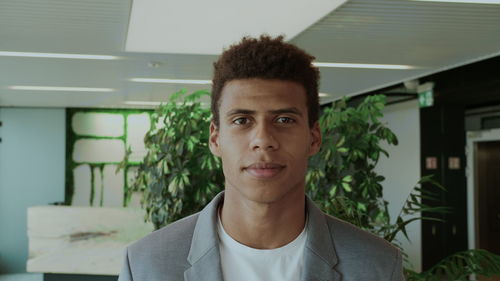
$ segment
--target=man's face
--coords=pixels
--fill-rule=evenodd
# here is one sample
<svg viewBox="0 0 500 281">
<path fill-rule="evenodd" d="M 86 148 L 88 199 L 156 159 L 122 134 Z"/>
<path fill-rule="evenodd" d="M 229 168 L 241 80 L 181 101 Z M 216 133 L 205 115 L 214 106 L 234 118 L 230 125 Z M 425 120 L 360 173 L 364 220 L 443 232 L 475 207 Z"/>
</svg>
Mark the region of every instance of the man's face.
<svg viewBox="0 0 500 281">
<path fill-rule="evenodd" d="M 219 111 L 220 123 L 218 128 L 212 123 L 210 129 L 210 149 L 214 155 L 221 157 L 226 183 L 226 190 L 243 199 L 264 203 L 270 203 L 275 202 L 293 193 L 304 191 L 308 157 L 318 152 L 321 142 L 321 136 L 319 126 L 317 122 L 311 129 L 308 124 L 308 111 L 306 103 L 306 93 L 303 86 L 295 82 L 280 80 L 247 79 L 229 81 L 222 90 Z"/>
</svg>

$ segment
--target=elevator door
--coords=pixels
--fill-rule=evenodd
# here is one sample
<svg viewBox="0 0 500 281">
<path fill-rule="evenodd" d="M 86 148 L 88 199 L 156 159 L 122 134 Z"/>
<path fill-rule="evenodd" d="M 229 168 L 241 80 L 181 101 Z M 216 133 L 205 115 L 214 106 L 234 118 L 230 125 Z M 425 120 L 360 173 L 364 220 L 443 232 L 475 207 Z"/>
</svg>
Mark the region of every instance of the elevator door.
<svg viewBox="0 0 500 281">
<path fill-rule="evenodd" d="M 500 141 L 489 141 L 487 142 L 478 142 L 476 148 L 476 196 L 477 200 L 476 219 L 477 224 L 476 226 L 477 248 L 485 249 L 496 254 L 500 254 Z"/>
</svg>

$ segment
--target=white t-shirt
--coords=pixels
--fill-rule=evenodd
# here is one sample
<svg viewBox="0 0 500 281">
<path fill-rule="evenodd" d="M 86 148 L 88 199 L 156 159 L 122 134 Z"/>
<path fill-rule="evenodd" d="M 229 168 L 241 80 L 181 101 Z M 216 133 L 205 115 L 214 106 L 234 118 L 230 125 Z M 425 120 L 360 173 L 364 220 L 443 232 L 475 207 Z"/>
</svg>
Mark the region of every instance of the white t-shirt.
<svg viewBox="0 0 500 281">
<path fill-rule="evenodd" d="M 223 277 L 225 281 L 299 281 L 303 270 L 303 255 L 307 234 L 306 227 L 296 239 L 284 246 L 274 249 L 257 249 L 246 246 L 236 241 L 226 233 L 219 217 L 218 227 L 218 231 L 220 243 L 219 245 Z"/>
</svg>

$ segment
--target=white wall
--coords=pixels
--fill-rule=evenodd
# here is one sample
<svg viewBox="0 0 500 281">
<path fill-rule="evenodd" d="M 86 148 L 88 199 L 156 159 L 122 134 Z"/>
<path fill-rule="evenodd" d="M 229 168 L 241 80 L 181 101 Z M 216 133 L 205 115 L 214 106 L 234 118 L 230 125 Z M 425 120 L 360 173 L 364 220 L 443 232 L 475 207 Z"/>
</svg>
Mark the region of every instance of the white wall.
<svg viewBox="0 0 500 281">
<path fill-rule="evenodd" d="M 384 189 L 384 197 L 389 203 L 389 210 L 392 220 L 395 221 L 407 197 L 420 178 L 420 133 L 419 106 L 417 100 L 414 100 L 387 106 L 384 112 L 384 116 L 383 121 L 387 122 L 388 127 L 395 133 L 399 141 L 399 145 L 391 147 L 385 147 L 389 154 L 389 158 L 382 156 L 376 169 L 376 171 L 387 178 L 383 183 Z M 407 241 L 403 235 L 399 235 L 398 238 L 409 257 L 409 260 L 415 271 L 421 271 L 421 224 L 419 220 L 410 224 L 407 228 L 411 243 Z"/>
<path fill-rule="evenodd" d="M 0 121 L 4 122 L 0 130 L 0 136 L 3 140 L 0 144 L 0 273 L 10 273 L 25 272 L 28 253 L 28 244 L 26 224 L 26 211 L 27 207 L 64 201 L 65 171 L 65 143 L 66 133 L 64 109 L 7 108 L 0 108 Z"/>
</svg>

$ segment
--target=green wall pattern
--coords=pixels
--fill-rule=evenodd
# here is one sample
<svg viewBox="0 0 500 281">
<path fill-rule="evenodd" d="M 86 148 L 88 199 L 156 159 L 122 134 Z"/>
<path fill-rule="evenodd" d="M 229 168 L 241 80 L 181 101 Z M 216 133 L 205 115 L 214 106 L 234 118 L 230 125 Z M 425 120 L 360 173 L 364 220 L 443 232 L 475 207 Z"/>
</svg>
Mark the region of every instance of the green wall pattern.
<svg viewBox="0 0 500 281">
<path fill-rule="evenodd" d="M 102 162 L 86 161 L 76 161 L 74 156 L 75 150 L 75 144 L 80 140 L 118 140 L 122 142 L 125 149 L 129 149 L 130 145 L 128 142 L 129 138 L 128 134 L 130 130 L 128 122 L 130 115 L 147 114 L 149 117 L 149 126 L 151 126 L 151 115 L 154 110 L 106 109 L 92 109 L 76 108 L 66 110 L 66 130 L 67 134 L 66 149 L 66 181 L 65 204 L 70 205 L 74 204 L 75 187 L 79 183 L 76 183 L 74 173 L 76 168 L 83 165 L 88 165 L 90 169 L 90 185 L 89 206 L 104 206 L 104 192 L 106 188 L 105 183 L 104 174 L 105 166 L 110 165 L 118 165 L 121 161 L 106 161 Z M 107 114 L 118 115 L 123 118 L 123 135 L 115 137 L 87 134 L 78 134 L 73 127 L 73 118 L 77 113 L 82 113 L 86 114 L 91 113 L 103 113 Z M 129 190 L 129 173 L 134 173 L 133 168 L 138 166 L 141 163 L 138 161 L 129 161 L 123 171 L 123 206 L 126 207 L 130 202 L 132 194 Z M 99 189 L 96 185 L 96 177 L 100 176 L 99 182 L 102 188 Z M 95 198 L 99 198 L 99 202 L 94 202 Z M 96 170 L 99 171 L 96 175 Z M 111 130 L 114 128 L 108 128 Z"/>
</svg>

